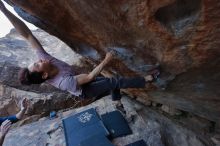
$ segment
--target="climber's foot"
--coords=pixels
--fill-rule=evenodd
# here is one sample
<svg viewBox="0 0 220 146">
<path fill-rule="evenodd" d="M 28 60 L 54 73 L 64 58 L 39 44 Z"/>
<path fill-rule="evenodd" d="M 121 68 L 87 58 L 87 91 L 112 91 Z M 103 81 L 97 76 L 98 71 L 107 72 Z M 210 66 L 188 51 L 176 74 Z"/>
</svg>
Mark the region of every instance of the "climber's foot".
<svg viewBox="0 0 220 146">
<path fill-rule="evenodd" d="M 165 90 L 170 82 L 174 80 L 175 79 L 175 75 L 169 74 L 171 75 L 167 75 L 159 78 L 154 82 L 152 84 L 156 87 L 162 90 Z"/>
<path fill-rule="evenodd" d="M 148 73 L 150 74 L 144 77 L 147 83 L 148 82 L 153 82 L 159 77 L 160 73 L 159 69 L 155 69 L 151 71 Z"/>
<path fill-rule="evenodd" d="M 144 77 L 146 82 L 152 82 L 154 78 L 153 77 L 152 75 L 148 75 Z"/>
</svg>

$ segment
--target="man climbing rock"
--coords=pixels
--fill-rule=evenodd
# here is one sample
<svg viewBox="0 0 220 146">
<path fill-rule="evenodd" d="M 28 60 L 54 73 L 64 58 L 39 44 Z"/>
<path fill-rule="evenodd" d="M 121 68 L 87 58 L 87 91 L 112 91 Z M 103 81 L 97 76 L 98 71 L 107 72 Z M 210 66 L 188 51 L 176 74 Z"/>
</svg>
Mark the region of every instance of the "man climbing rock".
<svg viewBox="0 0 220 146">
<path fill-rule="evenodd" d="M 4 4 L 0 1 L 0 6 L 1 10 L 10 21 L 13 25 L 17 31 L 19 33 L 29 42 L 35 51 L 39 59 L 40 60 L 32 64 L 28 68 L 24 68 L 20 71 L 19 78 L 20 82 L 26 85 L 46 83 L 50 84 L 62 90 L 70 92 L 71 94 L 79 97 L 82 99 L 94 98 L 98 98 L 102 97 L 111 93 L 112 97 L 112 100 L 116 101 L 116 106 L 119 110 L 123 110 L 123 106 L 120 101 L 121 98 L 120 89 L 129 88 L 144 88 L 146 83 L 152 82 L 159 74 L 158 70 L 151 72 L 153 73 L 144 77 L 135 77 L 131 78 L 117 77 L 108 78 L 104 77 L 97 77 L 103 69 L 113 58 L 114 52 L 108 52 L 105 57 L 103 61 L 89 73 L 82 74 L 76 75 L 72 67 L 66 63 L 53 57 L 46 52 L 40 43 L 24 23 L 15 16 L 5 8 Z"/>
<path fill-rule="evenodd" d="M 4 139 L 11 126 L 11 124 L 16 122 L 21 119 L 22 119 L 23 116 L 27 109 L 28 105 L 28 101 L 25 97 L 21 102 L 21 108 L 19 112 L 15 115 L 6 117 L 0 117 L 0 126 L 1 124 L 0 131 L 0 146 L 2 146 Z"/>
</svg>

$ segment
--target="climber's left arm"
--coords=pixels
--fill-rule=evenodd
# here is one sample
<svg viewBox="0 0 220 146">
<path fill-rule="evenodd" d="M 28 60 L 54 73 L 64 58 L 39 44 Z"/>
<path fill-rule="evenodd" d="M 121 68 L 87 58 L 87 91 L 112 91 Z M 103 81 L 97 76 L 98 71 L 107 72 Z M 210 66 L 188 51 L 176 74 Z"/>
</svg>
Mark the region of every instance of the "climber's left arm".
<svg viewBox="0 0 220 146">
<path fill-rule="evenodd" d="M 76 76 L 75 77 L 77 81 L 78 86 L 79 85 L 82 85 L 92 81 L 103 69 L 112 59 L 113 57 L 113 52 L 108 52 L 106 55 L 104 60 L 96 67 L 88 74 L 80 74 Z"/>
</svg>

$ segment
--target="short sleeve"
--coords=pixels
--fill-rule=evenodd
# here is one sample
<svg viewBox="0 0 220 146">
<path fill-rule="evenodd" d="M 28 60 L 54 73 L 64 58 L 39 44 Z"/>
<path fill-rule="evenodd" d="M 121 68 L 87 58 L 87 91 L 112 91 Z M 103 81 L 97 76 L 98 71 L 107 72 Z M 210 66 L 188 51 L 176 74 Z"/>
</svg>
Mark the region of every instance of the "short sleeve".
<svg viewBox="0 0 220 146">
<path fill-rule="evenodd" d="M 0 118 L 0 126 L 5 120 L 9 120 L 13 123 L 17 122 L 18 120 L 16 116 L 14 114 L 13 116 L 3 117 Z"/>
<path fill-rule="evenodd" d="M 61 90 L 67 91 L 74 95 L 78 96 L 78 93 L 79 95 L 77 88 L 78 90 L 77 86 L 77 82 L 75 76 L 71 75 L 64 77 L 62 81 L 60 82 L 59 87 Z"/>
</svg>

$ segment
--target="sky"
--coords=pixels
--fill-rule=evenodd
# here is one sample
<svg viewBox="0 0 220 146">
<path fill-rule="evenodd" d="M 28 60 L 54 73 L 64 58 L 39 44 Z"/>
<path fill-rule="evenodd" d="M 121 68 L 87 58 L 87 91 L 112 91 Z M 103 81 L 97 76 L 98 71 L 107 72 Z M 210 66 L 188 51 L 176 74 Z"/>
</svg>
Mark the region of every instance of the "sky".
<svg viewBox="0 0 220 146">
<path fill-rule="evenodd" d="M 14 28 L 13 26 L 4 14 L 0 11 L 0 38 L 3 37 L 10 32 L 11 29 Z M 18 17 L 20 18 L 18 19 L 20 19 L 27 24 L 28 27 L 32 30 L 36 29 L 38 28 L 33 25 L 29 23 L 17 15 L 18 14 L 14 11 L 13 7 L 12 7 L 3 1 L 3 2 L 8 10 Z"/>
</svg>

